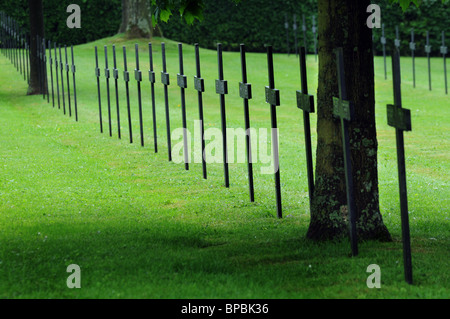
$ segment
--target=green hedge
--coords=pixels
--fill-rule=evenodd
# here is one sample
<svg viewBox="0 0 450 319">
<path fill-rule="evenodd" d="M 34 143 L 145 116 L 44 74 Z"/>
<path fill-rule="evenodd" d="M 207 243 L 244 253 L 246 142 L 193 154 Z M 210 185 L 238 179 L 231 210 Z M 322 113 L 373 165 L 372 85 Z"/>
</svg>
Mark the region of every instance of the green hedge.
<svg viewBox="0 0 450 319">
<path fill-rule="evenodd" d="M 43 0 L 44 12 L 45 37 L 59 43 L 68 44 L 77 44 L 89 42 L 98 39 L 116 34 L 119 28 L 121 21 L 121 0 Z M 0 11 L 4 11 L 10 16 L 17 20 L 22 27 L 29 31 L 28 4 L 28 0 L 2 0 L 0 3 Z M 71 13 L 66 12 L 67 6 L 71 4 L 79 4 L 81 11 L 81 29 L 71 29 L 67 27 L 66 20 Z"/>
<path fill-rule="evenodd" d="M 160 23 L 164 36 L 171 39 L 187 43 L 199 43 L 202 47 L 215 48 L 217 42 L 221 42 L 227 50 L 239 50 L 239 43 L 245 43 L 248 49 L 252 51 L 264 51 L 264 44 L 272 44 L 276 52 L 287 52 L 285 21 L 285 14 L 288 14 L 289 28 L 290 52 L 293 52 L 294 44 L 294 37 L 292 27 L 293 14 L 297 15 L 297 29 L 299 45 L 303 44 L 303 33 L 301 29 L 302 14 L 306 14 L 308 52 L 313 52 L 311 15 L 317 15 L 317 0 L 298 0 L 284 1 L 262 0 L 243 0 L 237 4 L 229 0 L 204 0 L 205 5 L 204 20 L 189 27 L 179 16 L 172 16 L 168 23 Z M 385 32 L 388 52 L 393 46 L 395 37 L 395 25 L 399 26 L 401 42 L 401 55 L 410 55 L 409 45 L 411 28 L 415 28 L 416 55 L 424 55 L 425 33 L 429 29 L 433 55 L 439 55 L 441 43 L 441 30 L 447 30 L 447 44 L 450 48 L 450 2 L 443 4 L 441 0 L 424 0 L 419 8 L 413 5 L 404 13 L 397 4 L 391 4 L 390 0 L 372 1 L 380 6 L 382 22 L 385 23 Z M 373 29 L 375 54 L 382 55 L 382 46 L 380 42 L 381 29 Z"/>
<path fill-rule="evenodd" d="M 199 43 L 200 47 L 215 48 L 218 41 L 223 44 L 224 49 L 231 50 L 239 50 L 239 43 L 245 43 L 248 50 L 255 51 L 264 51 L 264 44 L 271 44 L 276 52 L 287 52 L 285 21 L 285 13 L 288 17 L 290 46 L 290 52 L 294 51 L 294 39 L 292 27 L 293 23 L 293 15 L 297 14 L 297 29 L 299 45 L 303 40 L 303 33 L 301 29 L 302 12 L 306 15 L 307 35 L 309 46 L 308 50 L 313 51 L 311 24 L 311 16 L 317 12 L 317 0 L 298 0 L 284 1 L 262 0 L 243 0 L 237 4 L 230 0 L 204 0 L 205 6 L 203 22 L 196 22 L 190 27 L 178 16 L 172 16 L 167 24 L 162 22 L 159 25 L 165 37 L 187 43 Z"/>
</svg>

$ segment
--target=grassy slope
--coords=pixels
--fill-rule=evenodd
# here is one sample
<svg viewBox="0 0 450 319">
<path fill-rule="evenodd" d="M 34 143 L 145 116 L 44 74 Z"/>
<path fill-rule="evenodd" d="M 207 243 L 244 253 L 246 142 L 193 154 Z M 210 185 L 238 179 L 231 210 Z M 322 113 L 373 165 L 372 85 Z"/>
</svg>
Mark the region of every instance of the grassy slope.
<svg viewBox="0 0 450 319">
<path fill-rule="evenodd" d="M 122 141 L 116 138 L 117 125 L 113 122 L 113 138 L 108 137 L 104 78 L 102 84 L 105 134 L 99 135 L 93 45 L 99 45 L 102 69 L 103 45 L 128 46 L 129 70 L 134 70 L 134 44 L 115 37 L 75 48 L 80 120 L 78 124 L 36 96 L 27 98 L 25 83 L 5 58 L 0 56 L 1 73 L 0 84 L 0 167 L 0 298 L 114 298 L 118 297 L 151 298 L 449 298 L 449 222 L 449 102 L 437 80 L 442 74 L 441 60 L 433 60 L 434 91 L 427 91 L 426 60 L 418 59 L 418 88 L 412 89 L 409 59 L 403 58 L 403 106 L 412 109 L 413 131 L 405 134 L 414 274 L 415 286 L 409 286 L 403 282 L 403 274 L 394 131 L 386 125 L 385 104 L 392 103 L 392 83 L 384 80 L 382 59 L 376 58 L 377 116 L 379 143 L 380 200 L 383 217 L 394 239 L 393 243 L 362 242 L 358 258 L 349 258 L 348 242 L 317 244 L 304 240 L 309 220 L 301 113 L 295 108 L 295 90 L 299 89 L 298 60 L 293 56 L 275 55 L 276 87 L 280 89 L 282 104 L 279 108 L 280 157 L 284 219 L 276 219 L 273 177 L 259 173 L 260 165 L 255 165 L 256 203 L 249 203 L 245 164 L 230 164 L 231 189 L 224 189 L 222 164 L 208 164 L 208 180 L 201 179 L 201 164 L 191 164 L 191 171 L 185 171 L 183 165 L 167 162 L 163 93 L 159 78 L 161 68 L 160 39 L 154 39 L 159 153 L 153 154 L 149 84 L 143 81 L 144 120 L 146 147 L 139 147 L 136 83 L 130 83 L 135 143 L 130 145 L 128 139 L 123 82 L 120 80 L 121 94 Z M 250 102 L 252 127 L 264 128 L 270 127 L 270 112 L 263 100 L 263 89 L 267 83 L 265 54 L 248 54 L 249 81 L 254 86 L 254 99 Z M 205 128 L 220 128 L 219 98 L 214 92 L 214 80 L 217 76 L 217 57 L 214 51 L 201 50 L 202 75 L 205 79 Z M 225 78 L 230 81 L 227 102 L 228 127 L 243 127 L 242 103 L 237 91 L 240 74 L 239 54 L 224 52 Z M 180 98 L 175 76 L 178 71 L 176 44 L 167 40 L 168 71 L 171 75 L 170 100 L 172 129 L 181 127 Z M 192 76 L 195 72 L 193 47 L 185 46 L 185 72 L 188 76 L 187 104 L 188 126 L 193 133 L 193 120 L 198 118 L 197 95 L 193 88 Z M 72 263 L 80 265 L 82 270 L 82 290 L 66 288 L 66 267 Z M 366 267 L 374 263 L 381 266 L 382 289 L 368 289 Z M 317 64 L 309 57 L 310 92 L 316 91 Z M 147 80 L 148 58 L 146 43 L 140 41 L 143 76 Z M 122 57 L 117 60 L 122 70 Z"/>
</svg>

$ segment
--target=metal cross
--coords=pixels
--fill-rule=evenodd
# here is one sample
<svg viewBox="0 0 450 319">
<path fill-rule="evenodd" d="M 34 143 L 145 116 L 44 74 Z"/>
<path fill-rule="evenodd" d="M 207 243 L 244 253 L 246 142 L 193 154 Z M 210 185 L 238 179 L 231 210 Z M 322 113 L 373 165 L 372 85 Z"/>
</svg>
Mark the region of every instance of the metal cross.
<svg viewBox="0 0 450 319">
<path fill-rule="evenodd" d="M 349 232 L 351 244 L 352 255 L 354 256 L 358 255 L 357 235 L 356 226 L 356 208 L 353 190 L 354 190 L 353 183 L 351 157 L 349 135 L 349 123 L 353 117 L 353 105 L 348 101 L 345 78 L 344 62 L 343 53 L 343 49 L 339 47 L 336 51 L 339 94 L 339 98 L 333 97 L 333 115 L 341 120 L 342 138 L 344 158 L 344 165 L 346 181 L 347 205 L 349 216 Z"/>
<path fill-rule="evenodd" d="M 445 43 L 445 33 L 446 32 L 442 31 L 442 46 L 440 47 L 440 51 L 443 56 L 444 70 L 445 88 L 445 93 L 448 94 L 447 74 L 446 60 L 446 56 L 448 52 Z"/>
<path fill-rule="evenodd" d="M 177 83 L 180 88 L 181 102 L 182 121 L 183 129 L 183 144 L 184 148 L 183 150 L 184 156 L 185 170 L 189 170 L 189 154 L 188 147 L 187 126 L 186 113 L 185 90 L 187 87 L 187 78 L 184 74 L 182 43 L 178 43 L 179 63 L 179 72 L 177 75 Z"/>
<path fill-rule="evenodd" d="M 296 91 L 297 101 L 297 107 L 303 110 L 305 141 L 306 158 L 307 166 L 308 186 L 310 207 L 311 207 L 313 198 L 314 190 L 314 178 L 313 167 L 312 152 L 311 141 L 310 122 L 310 118 L 309 114 L 314 112 L 314 100 L 313 96 L 308 94 L 307 76 L 306 61 L 306 49 L 303 47 L 301 47 L 300 52 L 300 68 L 302 91 Z"/>
<path fill-rule="evenodd" d="M 411 119 L 410 110 L 402 108 L 401 93 L 401 77 L 399 52 L 395 49 L 392 60 L 394 97 L 394 105 L 387 105 L 387 116 L 388 124 L 396 129 L 397 160 L 398 168 L 400 202 L 401 218 L 403 245 L 403 252 L 405 279 L 407 283 L 412 284 L 412 264 L 411 259 L 410 236 L 408 210 L 406 176 L 403 131 L 411 131 Z"/>
</svg>

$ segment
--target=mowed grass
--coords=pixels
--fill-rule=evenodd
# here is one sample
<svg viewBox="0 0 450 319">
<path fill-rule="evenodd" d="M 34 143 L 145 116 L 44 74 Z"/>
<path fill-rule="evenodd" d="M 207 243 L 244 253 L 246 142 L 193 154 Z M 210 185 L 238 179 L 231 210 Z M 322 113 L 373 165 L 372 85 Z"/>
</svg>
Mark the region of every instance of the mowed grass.
<svg viewBox="0 0 450 319">
<path fill-rule="evenodd" d="M 360 256 L 351 259 L 349 241 L 317 243 L 305 240 L 309 217 L 302 113 L 296 108 L 295 91 L 300 89 L 298 59 L 293 55 L 274 55 L 275 85 L 281 92 L 281 106 L 277 108 L 280 140 L 280 165 L 284 219 L 277 219 L 273 176 L 260 173 L 268 164 L 259 162 L 254 165 L 255 181 L 255 204 L 249 201 L 246 163 L 230 163 L 230 189 L 223 187 L 223 168 L 221 163 L 208 164 L 208 180 L 203 180 L 201 163 L 192 163 L 188 172 L 182 163 L 168 162 L 163 89 L 159 75 L 162 69 L 160 38 L 153 39 L 159 153 L 154 154 L 153 141 L 147 43 L 139 40 L 145 139 L 145 147 L 140 147 L 136 83 L 134 79 L 134 42 L 115 37 L 75 47 L 79 123 L 38 96 L 26 96 L 26 84 L 7 59 L 1 54 L 0 102 L 0 297 L 5 298 L 446 298 L 450 297 L 449 262 L 450 253 L 449 188 L 449 97 L 444 94 L 442 59 L 432 60 L 433 92 L 428 91 L 426 59 L 417 59 L 417 88 L 412 88 L 411 59 L 402 57 L 403 106 L 411 109 L 413 131 L 405 133 L 414 286 L 404 282 L 394 129 L 386 125 L 386 104 L 393 102 L 391 77 L 384 81 L 383 57 L 375 57 L 380 201 L 383 218 L 394 239 L 392 243 L 360 242 Z M 101 79 L 104 134 L 99 131 L 94 46 L 99 46 L 100 69 L 104 68 L 103 46 L 116 44 L 118 55 L 122 140 L 117 139 L 117 130 L 113 78 L 111 83 L 112 137 L 109 137 L 104 72 Z M 247 58 L 248 80 L 253 86 L 253 98 L 250 102 L 251 126 L 257 129 L 270 129 L 270 108 L 264 101 L 264 86 L 268 84 L 265 54 L 248 53 Z M 219 95 L 215 94 L 214 81 L 217 77 L 217 52 L 201 49 L 202 76 L 207 90 L 204 94 L 205 129 L 220 129 Z M 225 79 L 229 81 L 229 93 L 226 97 L 228 128 L 244 128 L 243 105 L 238 93 L 238 83 L 241 79 L 239 53 L 224 52 Z M 179 71 L 177 44 L 165 38 L 171 84 L 169 90 L 171 129 L 181 128 L 180 88 L 176 86 L 176 75 Z M 194 47 L 184 45 L 184 66 L 188 81 L 186 96 L 188 125 L 194 145 L 194 120 L 198 119 L 197 94 L 193 87 L 195 71 Z M 123 71 L 122 45 L 127 46 L 134 139 L 133 145 L 129 143 Z M 68 289 L 66 267 L 74 263 L 81 267 L 81 289 Z M 366 267 L 377 263 L 381 269 L 381 289 L 368 289 Z M 318 67 L 312 55 L 307 58 L 310 92 L 316 93 Z M 314 114 L 312 120 L 314 147 L 316 142 Z M 198 146 L 193 146 L 191 156 L 198 154 Z"/>
</svg>

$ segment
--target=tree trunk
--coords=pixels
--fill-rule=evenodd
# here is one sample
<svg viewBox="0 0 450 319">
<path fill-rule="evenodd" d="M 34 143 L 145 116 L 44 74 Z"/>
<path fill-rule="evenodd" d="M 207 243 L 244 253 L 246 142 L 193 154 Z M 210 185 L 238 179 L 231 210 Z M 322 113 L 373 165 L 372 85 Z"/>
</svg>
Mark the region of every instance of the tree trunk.
<svg viewBox="0 0 450 319">
<path fill-rule="evenodd" d="M 122 0 L 122 21 L 121 25 L 119 29 L 119 33 L 126 33 L 127 38 L 151 38 L 157 30 L 152 27 L 151 11 L 150 6 L 150 0 Z"/>
<path fill-rule="evenodd" d="M 306 237 L 316 240 L 326 240 L 340 238 L 348 235 L 347 201 L 340 120 L 334 118 L 332 111 L 332 97 L 339 97 L 338 87 L 335 48 L 343 47 L 344 56 L 345 78 L 349 100 L 353 102 L 355 110 L 355 116 L 349 127 L 354 185 L 354 194 L 356 205 L 358 240 L 368 239 L 391 240 L 390 234 L 384 224 L 379 209 L 378 175 L 377 170 L 377 145 L 375 119 L 374 74 L 372 43 L 372 31 L 366 25 L 367 14 L 366 9 L 371 0 L 318 0 L 319 47 L 319 84 L 317 96 L 318 106 L 316 169 L 315 187 L 310 224 Z"/>
<path fill-rule="evenodd" d="M 30 79 L 29 86 L 27 94 L 29 95 L 38 94 L 42 94 L 39 83 L 38 68 L 37 45 L 37 35 L 42 39 L 44 36 L 44 28 L 43 7 L 42 0 L 28 0 L 29 9 L 30 29 Z"/>
</svg>

